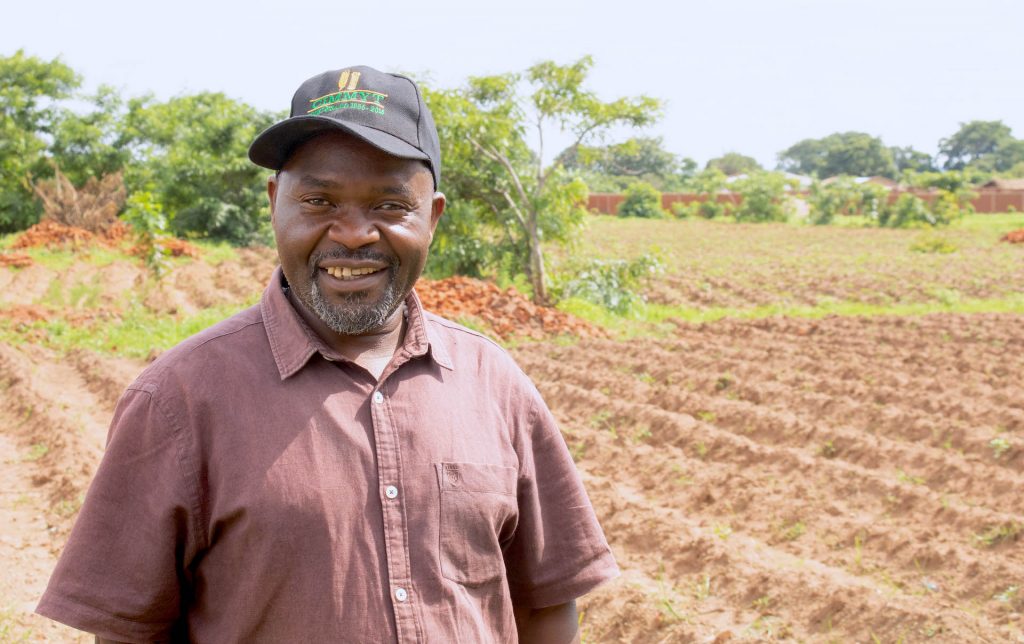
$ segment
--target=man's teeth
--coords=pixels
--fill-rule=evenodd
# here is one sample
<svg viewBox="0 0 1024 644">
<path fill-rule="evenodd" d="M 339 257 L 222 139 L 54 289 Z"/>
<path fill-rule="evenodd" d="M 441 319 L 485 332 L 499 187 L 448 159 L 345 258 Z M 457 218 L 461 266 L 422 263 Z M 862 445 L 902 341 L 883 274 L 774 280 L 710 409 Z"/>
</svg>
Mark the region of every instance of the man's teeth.
<svg viewBox="0 0 1024 644">
<path fill-rule="evenodd" d="M 350 279 L 364 275 L 370 274 L 378 271 L 380 269 L 372 268 L 361 268 L 339 267 L 328 267 L 324 269 L 331 275 L 336 278 L 343 279 Z"/>
</svg>

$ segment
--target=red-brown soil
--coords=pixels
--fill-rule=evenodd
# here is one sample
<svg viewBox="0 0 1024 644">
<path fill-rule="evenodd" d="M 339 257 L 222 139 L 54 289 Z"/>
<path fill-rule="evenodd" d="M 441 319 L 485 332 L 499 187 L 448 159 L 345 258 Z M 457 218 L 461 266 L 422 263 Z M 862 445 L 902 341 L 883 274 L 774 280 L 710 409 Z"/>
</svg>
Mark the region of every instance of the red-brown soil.
<svg viewBox="0 0 1024 644">
<path fill-rule="evenodd" d="M 540 339 L 552 336 L 565 335 L 580 337 L 607 337 L 602 329 L 554 308 L 535 305 L 512 288 L 503 291 L 492 283 L 464 277 L 453 277 L 441 280 L 423 280 L 417 284 L 416 290 L 425 308 L 454 320 L 470 318 L 483 323 L 489 332 L 502 339 L 523 338 Z"/>
<path fill-rule="evenodd" d="M 581 602 L 585 642 L 753 642 L 774 640 L 820 642 L 1019 642 L 1024 629 L 1024 330 L 1020 315 L 943 315 L 912 318 L 773 319 L 678 326 L 670 338 L 618 341 L 600 337 L 516 344 L 512 352 L 556 412 L 624 574 Z M 39 333 L 38 322 L 60 315 L 76 326 L 107 323 L 121 313 L 120 293 L 143 290 L 148 309 L 172 316 L 250 299 L 263 288 L 273 265 L 272 251 L 245 251 L 241 260 L 222 263 L 186 262 L 154 286 L 145 266 L 120 262 L 101 267 L 80 263 L 61 271 L 40 266 L 0 270 L 0 319 L 19 341 L 0 345 L 0 552 L 0 639 L 55 642 L 86 641 L 68 630 L 31 615 L 101 453 L 107 425 L 117 398 L 146 362 L 86 352 L 57 353 Z M 427 306 L 450 318 L 472 318 L 497 336 L 590 332 L 573 319 L 551 321 L 520 297 L 487 284 L 455 280 L 418 286 Z M 100 285 L 94 303 L 61 308 L 44 302 L 54 280 Z"/>
<path fill-rule="evenodd" d="M 1024 323 L 1015 315 L 939 315 L 920 318 L 831 318 L 812 322 L 782 319 L 686 326 L 669 340 L 585 341 L 570 347 L 534 343 L 513 350 L 558 416 L 624 572 L 624 577 L 582 602 L 587 641 L 620 642 L 756 641 L 1017 642 L 1024 632 L 1024 389 Z"/>
</svg>

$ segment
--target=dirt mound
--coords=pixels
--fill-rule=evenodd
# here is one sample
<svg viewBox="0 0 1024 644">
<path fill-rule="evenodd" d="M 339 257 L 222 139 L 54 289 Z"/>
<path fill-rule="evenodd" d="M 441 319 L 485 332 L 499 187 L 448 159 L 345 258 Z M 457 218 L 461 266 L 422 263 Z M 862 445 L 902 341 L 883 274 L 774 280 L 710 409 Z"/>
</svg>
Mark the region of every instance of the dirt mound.
<svg viewBox="0 0 1024 644">
<path fill-rule="evenodd" d="M 601 329 L 556 309 L 536 305 L 511 288 L 503 290 L 491 283 L 459 276 L 438 280 L 420 280 L 417 284 L 416 291 L 426 309 L 453 320 L 472 318 L 483 322 L 493 334 L 502 339 L 519 338 L 541 339 L 552 336 L 567 335 L 582 337 L 606 337 L 606 333 Z"/>
<path fill-rule="evenodd" d="M 31 265 L 33 263 L 31 257 L 27 255 L 19 253 L 0 253 L 0 267 L 24 268 Z"/>
<path fill-rule="evenodd" d="M 23 231 L 14 242 L 11 247 L 17 249 L 38 247 L 59 248 L 64 248 L 68 247 L 77 248 L 96 244 L 115 245 L 131 237 L 131 228 L 123 222 L 116 222 L 101 234 L 95 234 L 79 227 L 69 226 L 50 220 L 44 220 Z"/>
<path fill-rule="evenodd" d="M 999 239 L 1002 241 L 1012 243 L 1024 243 L 1024 229 L 1020 229 L 1009 232 Z"/>
</svg>

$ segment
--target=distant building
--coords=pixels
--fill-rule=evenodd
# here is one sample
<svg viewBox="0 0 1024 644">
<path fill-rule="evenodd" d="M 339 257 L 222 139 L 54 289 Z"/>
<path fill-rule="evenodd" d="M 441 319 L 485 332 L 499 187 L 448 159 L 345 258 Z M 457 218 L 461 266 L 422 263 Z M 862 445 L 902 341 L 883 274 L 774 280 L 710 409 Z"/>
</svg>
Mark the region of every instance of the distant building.
<svg viewBox="0 0 1024 644">
<path fill-rule="evenodd" d="M 981 188 L 993 188 L 1003 190 L 1024 190 L 1024 178 L 1020 179 L 994 179 L 982 185 Z"/>
</svg>

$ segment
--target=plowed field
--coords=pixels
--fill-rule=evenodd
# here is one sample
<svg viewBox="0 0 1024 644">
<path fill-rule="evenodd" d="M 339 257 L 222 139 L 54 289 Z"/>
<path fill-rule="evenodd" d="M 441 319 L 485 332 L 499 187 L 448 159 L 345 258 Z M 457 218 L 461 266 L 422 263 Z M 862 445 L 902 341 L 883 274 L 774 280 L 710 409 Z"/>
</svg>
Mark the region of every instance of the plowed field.
<svg viewBox="0 0 1024 644">
<path fill-rule="evenodd" d="M 529 338 L 567 331 L 586 338 L 514 342 L 511 350 L 558 416 L 624 574 L 581 602 L 584 642 L 1022 642 L 1024 637 L 1024 320 L 1019 313 L 946 313 L 917 316 L 725 319 L 700 325 L 679 322 L 646 337 L 610 340 L 587 325 L 550 312 L 520 320 L 532 308 L 509 293 L 461 282 L 437 290 L 435 307 L 453 299 L 452 314 L 501 336 L 518 325 Z M 107 424 L 121 390 L 145 365 L 148 352 L 130 333 L 138 324 L 159 321 L 191 328 L 208 310 L 225 314 L 258 296 L 273 265 L 273 253 L 260 251 L 218 263 L 184 260 L 157 284 L 137 262 L 33 256 L 31 265 L 0 269 L 0 526 L 0 642 L 67 642 L 92 640 L 30 614 L 59 552 L 102 451 Z M 686 307 L 753 307 L 784 291 L 810 303 L 837 284 L 843 299 L 858 299 L 843 281 L 864 278 L 869 289 L 884 285 L 891 301 L 916 301 L 952 279 L 940 257 L 909 252 L 917 233 L 872 237 L 878 232 L 723 226 L 684 222 L 672 229 L 655 221 L 650 233 L 631 232 L 601 241 L 606 229 L 591 230 L 589 241 L 627 257 L 656 239 L 668 253 L 668 274 L 647 288 L 653 300 Z M 988 272 L 963 267 L 992 250 L 972 236 L 951 236 L 961 250 L 950 259 L 962 280 L 947 287 L 971 299 L 1019 297 L 1024 276 L 1022 247 L 1008 244 L 985 260 Z M 876 273 L 853 258 L 865 253 L 902 269 Z M 159 326 L 150 343 L 156 352 L 174 336 Z M 707 293 L 706 282 L 718 298 L 703 303 L 685 293 Z M 920 282 L 897 279 L 905 268 Z"/>
</svg>

